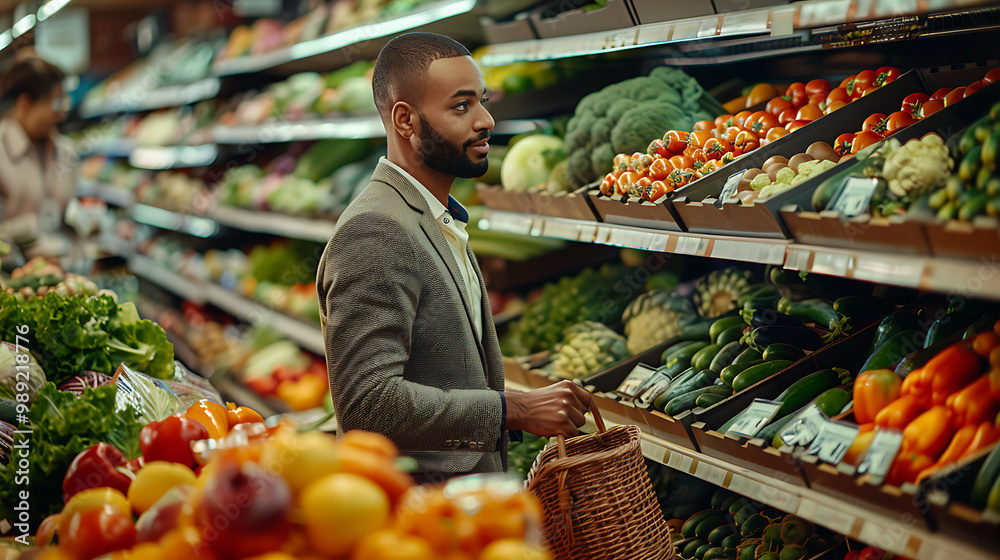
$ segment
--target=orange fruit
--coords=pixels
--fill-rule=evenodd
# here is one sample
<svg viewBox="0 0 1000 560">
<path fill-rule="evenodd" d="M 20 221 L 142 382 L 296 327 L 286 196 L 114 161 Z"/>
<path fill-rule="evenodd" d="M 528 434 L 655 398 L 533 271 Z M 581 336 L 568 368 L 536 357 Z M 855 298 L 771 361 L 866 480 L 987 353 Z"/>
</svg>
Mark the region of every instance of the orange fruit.
<svg viewBox="0 0 1000 560">
<path fill-rule="evenodd" d="M 390 503 L 385 493 L 378 485 L 364 477 L 347 473 L 335 473 L 315 481 L 304 489 L 299 500 L 309 543 L 319 553 L 333 556 L 347 554 L 366 534 L 385 527 L 389 521 Z"/>
<path fill-rule="evenodd" d="M 750 108 L 760 104 L 765 103 L 772 99 L 772 98 L 780 95 L 773 85 L 766 83 L 760 83 L 753 86 L 747 97 L 745 108 Z"/>
<path fill-rule="evenodd" d="M 352 556 L 352 560 L 434 560 L 435 556 L 433 551 L 426 541 L 419 538 L 401 533 L 395 530 L 386 529 L 373 532 L 366 535 L 360 540 L 355 548 Z"/>
<path fill-rule="evenodd" d="M 506 560 L 515 558 L 519 560 L 549 560 L 550 556 L 546 551 L 530 546 L 521 540 L 511 539 L 505 539 L 494 542 L 487 547 L 480 556 L 478 560 Z"/>
</svg>

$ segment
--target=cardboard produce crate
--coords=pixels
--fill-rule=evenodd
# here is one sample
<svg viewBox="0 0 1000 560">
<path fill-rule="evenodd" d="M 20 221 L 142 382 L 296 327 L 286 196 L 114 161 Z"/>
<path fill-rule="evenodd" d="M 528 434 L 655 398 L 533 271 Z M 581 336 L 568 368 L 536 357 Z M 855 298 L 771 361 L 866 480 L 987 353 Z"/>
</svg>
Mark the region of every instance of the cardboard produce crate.
<svg viewBox="0 0 1000 560">
<path fill-rule="evenodd" d="M 597 188 L 588 191 L 588 196 L 595 211 L 603 222 L 630 226 L 673 231 L 687 231 L 676 210 L 669 202 L 670 195 L 664 198 L 664 202 L 652 203 L 636 198 L 631 198 L 624 202 L 619 198 L 610 198 L 602 196 Z"/>
<path fill-rule="evenodd" d="M 587 194 L 588 187 L 586 186 L 571 192 L 561 192 L 553 195 L 546 191 L 531 191 L 526 193 L 529 201 L 529 207 L 535 213 L 547 216 L 596 222 L 600 220 L 599 214 L 595 211 Z"/>
<path fill-rule="evenodd" d="M 1000 516 L 978 509 L 967 502 L 972 483 L 989 453 L 993 450 L 993 446 L 978 452 L 963 461 L 932 475 L 921 485 L 926 494 L 925 502 L 928 520 L 933 530 L 944 533 L 984 548 L 996 550 L 1000 542 Z"/>
</svg>

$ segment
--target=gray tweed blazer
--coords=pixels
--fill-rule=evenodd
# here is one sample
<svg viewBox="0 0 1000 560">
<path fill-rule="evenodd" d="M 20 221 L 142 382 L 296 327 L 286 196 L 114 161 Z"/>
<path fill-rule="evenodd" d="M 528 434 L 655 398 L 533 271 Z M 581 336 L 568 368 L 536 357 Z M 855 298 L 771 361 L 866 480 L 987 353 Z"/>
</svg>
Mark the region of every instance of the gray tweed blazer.
<svg viewBox="0 0 1000 560">
<path fill-rule="evenodd" d="M 357 429 L 384 434 L 397 444 L 404 455 L 415 458 L 422 473 L 492 472 L 506 470 L 507 436 L 503 426 L 500 392 L 504 390 L 502 357 L 481 273 L 473 257 L 483 295 L 482 340 L 475 335 L 467 291 L 450 247 L 423 197 L 411 183 L 388 165 L 379 164 L 370 183 L 341 216 L 319 264 L 317 284 L 332 397 L 340 432 Z"/>
</svg>

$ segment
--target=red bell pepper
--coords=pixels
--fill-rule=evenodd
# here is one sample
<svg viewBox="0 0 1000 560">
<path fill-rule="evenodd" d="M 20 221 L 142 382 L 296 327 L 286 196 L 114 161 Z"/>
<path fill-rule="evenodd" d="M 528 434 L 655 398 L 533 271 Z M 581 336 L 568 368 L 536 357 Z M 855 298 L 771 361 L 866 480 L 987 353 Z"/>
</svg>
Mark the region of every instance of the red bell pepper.
<svg viewBox="0 0 1000 560">
<path fill-rule="evenodd" d="M 990 381 L 989 376 L 983 375 L 963 389 L 952 394 L 946 400 L 946 404 L 951 412 L 954 424 L 958 427 L 969 425 L 978 425 L 984 421 L 994 418 L 1000 408 L 992 396 L 990 390 Z"/>
<path fill-rule="evenodd" d="M 126 466 L 127 461 L 124 455 L 113 445 L 102 442 L 92 446 L 77 455 L 71 463 L 65 474 L 62 486 L 63 491 L 67 500 L 77 493 L 91 488 L 108 487 L 119 490 L 122 494 L 126 494 L 133 478 L 128 473 Z"/>
<path fill-rule="evenodd" d="M 894 401 L 879 411 L 875 418 L 875 426 L 882 428 L 888 428 L 902 430 L 925 409 L 918 402 L 916 395 L 904 395 Z"/>
<path fill-rule="evenodd" d="M 887 369 L 881 369 L 863 372 L 856 378 L 853 387 L 854 416 L 860 425 L 874 421 L 876 414 L 886 406 L 896 400 L 899 396 L 902 383 L 902 379 L 891 370 Z"/>
<path fill-rule="evenodd" d="M 992 351 L 990 356 L 991 366 L 991 370 L 988 375 L 990 382 L 990 388 L 991 394 L 994 400 L 1000 401 L 1000 365 L 994 364 L 994 361 L 1000 362 L 1000 347 Z M 998 358 L 993 358 L 995 354 Z"/>
<path fill-rule="evenodd" d="M 856 551 L 851 551 L 846 554 L 844 558 L 844 560 L 859 560 L 861 552 L 860 550 Z"/>
<path fill-rule="evenodd" d="M 934 405 L 945 404 L 947 397 L 972 383 L 981 373 L 979 358 L 967 345 L 954 345 L 945 349 L 927 363 L 924 367 L 924 375 L 930 377 L 931 400 Z"/>
<path fill-rule="evenodd" d="M 972 440 L 959 460 L 965 459 L 980 450 L 991 446 L 998 441 L 1000 441 L 1000 427 L 995 426 L 992 421 L 983 421 L 977 428 Z"/>
<path fill-rule="evenodd" d="M 923 470 L 933 465 L 935 460 L 931 457 L 910 451 L 901 451 L 894 460 L 885 480 L 885 484 L 896 486 L 900 486 L 905 482 L 914 482 Z"/>
<path fill-rule="evenodd" d="M 150 422 L 140 431 L 140 446 L 144 457 L 147 462 L 156 461 L 166 461 L 180 463 L 192 468 L 197 464 L 191 446 L 191 442 L 209 439 L 208 430 L 199 422 L 191 418 L 181 415 L 173 415 L 159 422 Z"/>
<path fill-rule="evenodd" d="M 902 450 L 910 451 L 936 459 L 948 445 L 955 433 L 947 407 L 941 405 L 933 407 L 919 416 L 907 425 L 903 432 Z"/>
</svg>

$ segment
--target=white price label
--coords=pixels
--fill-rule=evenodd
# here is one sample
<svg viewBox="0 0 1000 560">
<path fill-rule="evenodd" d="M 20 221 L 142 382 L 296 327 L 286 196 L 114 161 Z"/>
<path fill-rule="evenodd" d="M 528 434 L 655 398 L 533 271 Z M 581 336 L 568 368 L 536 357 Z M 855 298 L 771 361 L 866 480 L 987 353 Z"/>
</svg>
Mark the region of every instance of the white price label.
<svg viewBox="0 0 1000 560">
<path fill-rule="evenodd" d="M 839 464 L 860 431 L 858 426 L 839 422 L 827 421 L 821 427 L 819 432 L 808 449 L 807 453 L 816 456 L 820 460 L 833 465 Z"/>
<path fill-rule="evenodd" d="M 667 243 L 669 242 L 670 237 L 669 235 L 655 234 L 650 234 L 650 240 L 647 249 L 651 251 L 657 251 L 662 252 L 666 250 Z"/>
<path fill-rule="evenodd" d="M 726 477 L 727 471 L 708 464 L 703 461 L 700 461 L 697 466 L 695 472 L 695 476 L 711 483 L 717 486 L 722 486 Z"/>
<path fill-rule="evenodd" d="M 728 488 L 729 489 L 734 492 L 751 498 L 750 493 L 754 491 L 757 487 L 757 485 L 751 482 L 751 480 L 741 475 L 733 473 Z"/>
<path fill-rule="evenodd" d="M 727 180 L 721 191 L 718 201 L 719 204 L 724 201 L 736 195 L 740 180 L 745 171 L 741 170 L 731 175 Z"/>
<path fill-rule="evenodd" d="M 759 431 L 770 422 L 782 403 L 761 399 L 755 399 L 748 408 L 741 413 L 739 417 L 726 432 L 751 438 L 756 436 Z"/>
<path fill-rule="evenodd" d="M 917 13 L 917 0 L 877 0 L 875 7 L 875 18 L 897 17 Z"/>
<path fill-rule="evenodd" d="M 591 243 L 595 242 L 597 231 L 597 225 L 577 225 L 577 238 L 580 242 Z"/>
<path fill-rule="evenodd" d="M 524 235 L 529 235 L 533 225 L 532 219 L 512 213 L 503 216 L 503 218 L 496 220 L 496 229 Z"/>
<path fill-rule="evenodd" d="M 792 446 L 807 446 L 816 438 L 822 426 L 828 419 L 824 413 L 817 407 L 813 404 L 798 414 L 780 433 L 781 440 L 787 445 Z"/>
<path fill-rule="evenodd" d="M 816 27 L 841 23 L 847 21 L 847 14 L 851 4 L 851 0 L 839 0 L 835 1 L 815 2 L 809 2 L 801 4 L 800 9 L 800 28 Z"/>
<path fill-rule="evenodd" d="M 678 237 L 675 252 L 678 254 L 695 255 L 699 255 L 703 250 L 706 240 L 701 238 L 693 237 Z"/>
<path fill-rule="evenodd" d="M 640 363 L 635 367 L 617 389 L 618 392 L 630 397 L 636 397 L 644 383 L 655 373 L 656 369 Z"/>
<path fill-rule="evenodd" d="M 670 452 L 669 457 L 667 460 L 667 466 L 673 469 L 678 470 L 680 469 L 682 459 L 684 456 L 683 454 L 676 452 Z"/>
<path fill-rule="evenodd" d="M 767 504 L 784 511 L 794 511 L 797 509 L 799 500 L 796 496 L 767 485 L 760 485 L 759 496 L 759 501 Z"/>
<path fill-rule="evenodd" d="M 690 473 L 690 468 L 693 462 L 693 458 L 689 456 L 685 455 L 681 455 L 680 464 L 679 462 L 678 470 L 686 473 Z"/>
<path fill-rule="evenodd" d="M 835 253 L 817 252 L 814 258 L 811 270 L 813 272 L 830 275 L 839 276 L 844 276 L 851 267 L 851 257 L 845 254 Z"/>
<path fill-rule="evenodd" d="M 675 23 L 673 26 L 673 31 L 672 40 L 677 41 L 685 39 L 691 39 L 696 38 L 701 27 L 701 22 L 698 20 Z"/>
<path fill-rule="evenodd" d="M 902 430 L 877 430 L 872 442 L 858 469 L 858 474 L 866 474 L 870 476 L 873 484 L 880 485 L 884 479 L 901 446 L 903 438 Z"/>
<path fill-rule="evenodd" d="M 861 177 L 848 177 L 835 195 L 828 207 L 838 211 L 842 217 L 852 217 L 869 213 L 869 204 L 879 184 L 877 178 Z"/>
<path fill-rule="evenodd" d="M 798 515 L 803 518 L 824 526 L 839 533 L 849 535 L 852 531 L 856 517 L 819 504 L 810 500 L 803 500 L 800 505 L 797 511 Z"/>
</svg>

